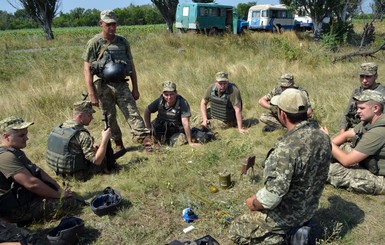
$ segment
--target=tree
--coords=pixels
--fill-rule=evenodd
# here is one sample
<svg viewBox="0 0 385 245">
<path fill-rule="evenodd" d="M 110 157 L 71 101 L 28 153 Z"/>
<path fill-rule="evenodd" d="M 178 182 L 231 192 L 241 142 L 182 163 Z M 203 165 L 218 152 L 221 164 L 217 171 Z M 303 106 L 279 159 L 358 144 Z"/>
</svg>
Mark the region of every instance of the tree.
<svg viewBox="0 0 385 245">
<path fill-rule="evenodd" d="M 248 13 L 249 8 L 257 4 L 255 3 L 257 2 L 250 2 L 246 3 L 240 3 L 237 5 L 238 13 L 239 16 L 244 19 L 247 19 Z"/>
<path fill-rule="evenodd" d="M 173 33 L 173 23 L 175 22 L 175 18 L 177 6 L 179 2 L 179 0 L 151 0 L 151 1 L 158 9 L 166 23 L 168 31 L 171 33 Z"/>
<path fill-rule="evenodd" d="M 52 30 L 52 24 L 53 20 L 56 15 L 58 10 L 61 5 L 61 0 L 13 0 L 23 7 L 26 13 L 30 17 L 41 26 L 46 36 L 46 40 L 53 40 L 54 36 Z M 10 2 L 10 0 L 7 0 L 9 4 L 11 4 L 14 8 L 18 9 L 15 4 Z"/>
</svg>

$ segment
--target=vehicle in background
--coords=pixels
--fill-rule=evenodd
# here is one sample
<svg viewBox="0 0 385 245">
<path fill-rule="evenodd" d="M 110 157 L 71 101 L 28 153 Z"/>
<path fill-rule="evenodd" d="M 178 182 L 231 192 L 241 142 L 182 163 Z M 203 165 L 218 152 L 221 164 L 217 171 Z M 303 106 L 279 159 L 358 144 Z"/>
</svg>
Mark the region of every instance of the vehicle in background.
<svg viewBox="0 0 385 245">
<path fill-rule="evenodd" d="M 193 31 L 198 32 L 202 32 L 207 34 L 214 35 L 222 33 L 228 30 L 235 34 L 239 34 L 248 29 L 248 22 L 244 20 L 238 18 L 237 10 L 234 6 L 228 5 L 224 5 L 216 3 L 193 3 L 180 3 L 177 5 L 176 18 L 176 28 L 182 32 Z"/>
<path fill-rule="evenodd" d="M 282 4 L 266 4 L 264 5 L 256 5 L 249 8 L 248 17 L 249 26 L 249 30 L 262 31 L 260 30 L 269 31 L 275 31 L 280 32 L 286 30 L 294 30 L 294 17 L 293 13 L 289 10 L 286 5 Z"/>
<path fill-rule="evenodd" d="M 297 12 L 296 10 L 295 19 L 295 30 L 298 31 L 309 31 L 313 30 L 313 23 L 312 18 L 303 10 L 305 9 L 300 8 Z"/>
</svg>

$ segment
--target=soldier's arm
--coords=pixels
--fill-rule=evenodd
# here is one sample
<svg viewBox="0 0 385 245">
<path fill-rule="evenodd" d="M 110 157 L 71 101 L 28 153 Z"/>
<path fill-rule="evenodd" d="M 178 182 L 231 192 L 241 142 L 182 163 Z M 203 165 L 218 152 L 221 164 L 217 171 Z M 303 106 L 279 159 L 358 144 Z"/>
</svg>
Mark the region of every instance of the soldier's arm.
<svg viewBox="0 0 385 245">
<path fill-rule="evenodd" d="M 135 100 L 138 100 L 140 96 L 139 89 L 138 90 L 137 76 L 135 66 L 133 60 L 131 60 L 132 72 L 130 75 L 131 80 L 132 84 L 132 91 L 131 91 L 133 96 Z"/>
<path fill-rule="evenodd" d="M 181 119 L 185 134 L 189 145 L 192 146 L 198 146 L 201 144 L 197 143 L 192 142 L 191 130 L 190 126 L 190 122 L 189 117 L 182 117 Z"/>
<path fill-rule="evenodd" d="M 144 111 L 144 113 L 143 118 L 147 129 L 151 129 L 152 128 L 151 125 L 151 113 L 148 108 L 147 106 Z"/>
<path fill-rule="evenodd" d="M 91 64 L 85 60 L 83 69 L 84 75 L 84 77 L 88 93 L 89 98 L 93 105 L 98 107 L 99 105 L 98 97 L 97 96 L 95 87 L 93 81 L 93 77 L 91 73 Z"/>
<path fill-rule="evenodd" d="M 236 121 L 237 121 L 237 125 L 239 132 L 243 134 L 243 133 L 247 133 L 249 131 L 243 128 L 243 120 L 241 107 L 241 105 L 242 107 L 241 102 L 239 103 L 233 107 L 235 111 Z"/>
<path fill-rule="evenodd" d="M 262 97 L 261 97 L 258 102 L 259 104 L 260 105 L 266 109 L 270 109 L 271 106 L 266 95 Z"/>
<path fill-rule="evenodd" d="M 200 104 L 200 108 L 202 116 L 202 125 L 205 127 L 207 127 L 208 123 L 207 108 L 208 101 L 203 98 L 202 99 Z"/>
</svg>

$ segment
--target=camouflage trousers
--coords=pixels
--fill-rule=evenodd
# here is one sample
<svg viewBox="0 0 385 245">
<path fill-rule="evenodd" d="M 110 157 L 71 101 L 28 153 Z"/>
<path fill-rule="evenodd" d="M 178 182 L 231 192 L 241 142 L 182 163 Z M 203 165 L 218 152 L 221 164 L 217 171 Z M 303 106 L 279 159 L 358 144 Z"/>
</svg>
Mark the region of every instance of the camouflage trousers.
<svg viewBox="0 0 385 245">
<path fill-rule="evenodd" d="M 225 129 L 238 126 L 236 122 L 231 123 L 227 123 L 222 121 L 218 119 L 213 118 L 209 118 L 209 124 L 208 126 L 209 130 L 224 129 Z M 203 120 L 202 116 L 197 116 L 192 119 L 192 123 L 194 127 L 200 128 L 202 124 Z"/>
<path fill-rule="evenodd" d="M 94 82 L 99 100 L 101 109 L 103 113 L 107 113 L 112 135 L 112 139 L 117 140 L 122 139 L 122 133 L 117 121 L 116 106 L 118 106 L 125 118 L 131 129 L 134 141 L 141 143 L 146 136 L 150 134 L 150 132 L 146 127 L 137 107 L 136 102 L 132 95 L 127 82 L 110 83 L 106 83 L 99 79 Z"/>
<path fill-rule="evenodd" d="M 266 124 L 267 125 L 272 126 L 278 129 L 282 129 L 283 127 L 282 125 L 277 118 L 272 112 L 268 112 L 270 113 L 262 113 L 260 117 L 260 121 Z"/>
<path fill-rule="evenodd" d="M 10 214 L 6 217 L 1 217 L 7 221 L 13 223 L 21 223 L 42 220 L 42 219 L 57 218 L 70 214 L 77 210 L 79 206 L 79 204 L 74 197 L 60 199 L 36 197 L 31 201 L 27 204 L 23 206 L 13 210 L 11 210 Z"/>
<path fill-rule="evenodd" d="M 339 162 L 330 164 L 327 182 L 336 187 L 341 187 L 346 188 L 351 191 L 368 194 L 385 194 L 385 178 L 382 176 L 377 176 L 371 173 L 369 170 L 356 166 L 349 168 L 342 166 Z"/>
<path fill-rule="evenodd" d="M 284 244 L 285 240 L 285 231 L 278 231 L 275 227 L 275 229 L 268 225 L 266 221 L 267 219 L 267 215 L 263 213 L 255 211 L 254 212 L 250 211 L 250 212 L 241 216 L 234 220 L 234 221 L 230 227 L 229 233 L 229 237 L 234 243 L 239 244 L 263 244 L 267 245 L 274 244 Z M 273 228 L 276 231 L 272 232 Z"/>
</svg>

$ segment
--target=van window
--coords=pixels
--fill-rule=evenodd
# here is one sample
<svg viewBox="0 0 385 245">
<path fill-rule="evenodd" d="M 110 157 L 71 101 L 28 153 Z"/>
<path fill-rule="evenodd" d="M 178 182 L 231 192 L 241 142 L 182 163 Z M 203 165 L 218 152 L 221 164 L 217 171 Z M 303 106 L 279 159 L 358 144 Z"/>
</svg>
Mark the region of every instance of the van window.
<svg viewBox="0 0 385 245">
<path fill-rule="evenodd" d="M 199 15 L 202 16 L 208 16 L 208 8 L 206 7 L 200 7 L 199 11 Z"/>
<path fill-rule="evenodd" d="M 209 16 L 219 16 L 219 11 L 218 10 L 220 9 L 216 8 L 210 8 L 209 11 Z"/>
<path fill-rule="evenodd" d="M 253 11 L 252 14 L 252 18 L 260 18 L 260 11 Z"/>
<path fill-rule="evenodd" d="M 268 11 L 265 10 L 261 12 L 261 16 L 264 17 L 268 17 Z"/>
<path fill-rule="evenodd" d="M 183 14 L 181 15 L 185 16 L 188 16 L 189 11 L 189 7 L 183 7 Z"/>
</svg>

